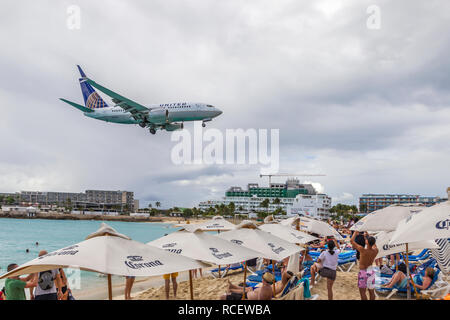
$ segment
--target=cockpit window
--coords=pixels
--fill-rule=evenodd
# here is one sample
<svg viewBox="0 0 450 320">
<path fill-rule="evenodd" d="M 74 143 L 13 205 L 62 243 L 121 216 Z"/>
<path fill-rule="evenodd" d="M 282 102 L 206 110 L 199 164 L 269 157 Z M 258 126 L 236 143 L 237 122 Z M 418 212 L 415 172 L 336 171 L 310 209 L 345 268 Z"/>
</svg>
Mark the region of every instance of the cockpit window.
<svg viewBox="0 0 450 320">
<path fill-rule="evenodd" d="M 214 107 L 211 105 L 207 105 L 207 107 L 212 107 L 210 108 Z"/>
</svg>

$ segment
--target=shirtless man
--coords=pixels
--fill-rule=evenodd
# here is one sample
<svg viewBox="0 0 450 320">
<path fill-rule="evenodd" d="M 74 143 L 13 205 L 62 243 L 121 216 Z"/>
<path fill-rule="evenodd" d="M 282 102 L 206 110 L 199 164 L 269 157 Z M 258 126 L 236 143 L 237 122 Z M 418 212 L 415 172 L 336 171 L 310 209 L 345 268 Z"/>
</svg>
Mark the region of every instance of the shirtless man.
<svg viewBox="0 0 450 320">
<path fill-rule="evenodd" d="M 276 282 L 275 285 L 275 296 L 276 296 L 282 292 L 286 285 L 293 275 L 292 271 L 287 271 L 282 273 L 282 278 L 281 280 Z M 238 293 L 242 295 L 243 287 L 241 286 L 237 286 L 233 284 L 228 280 L 229 288 L 229 292 L 234 293 Z M 261 287 L 263 283 L 261 283 L 253 287 L 245 287 L 245 291 L 248 292 L 255 290 Z"/>
<path fill-rule="evenodd" d="M 245 300 L 271 300 L 273 295 L 272 289 L 272 285 L 275 279 L 272 273 L 266 272 L 262 278 L 262 286 L 254 290 L 245 290 Z M 231 292 L 220 297 L 221 300 L 242 300 L 243 294 L 242 287 L 239 292 Z"/>
<path fill-rule="evenodd" d="M 367 300 L 366 289 L 368 289 L 370 297 L 370 300 L 375 300 L 375 295 L 374 291 L 375 283 L 375 273 L 372 267 L 374 260 L 378 253 L 378 250 L 375 244 L 376 241 L 374 237 L 370 236 L 366 233 L 365 236 L 365 247 L 355 242 L 356 232 L 354 232 L 351 241 L 352 246 L 360 253 L 359 265 L 360 269 L 358 276 L 358 285 L 362 301 L 363 300 Z"/>
</svg>

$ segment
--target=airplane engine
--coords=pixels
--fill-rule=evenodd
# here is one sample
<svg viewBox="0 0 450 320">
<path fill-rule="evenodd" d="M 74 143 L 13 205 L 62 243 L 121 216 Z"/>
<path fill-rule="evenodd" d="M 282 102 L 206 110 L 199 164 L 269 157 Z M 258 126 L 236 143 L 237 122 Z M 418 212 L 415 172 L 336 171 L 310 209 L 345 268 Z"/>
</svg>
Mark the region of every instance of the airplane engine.
<svg viewBox="0 0 450 320">
<path fill-rule="evenodd" d="M 182 130 L 184 127 L 183 123 L 172 123 L 174 124 L 169 124 L 165 125 L 165 130 L 168 131 Z"/>
</svg>

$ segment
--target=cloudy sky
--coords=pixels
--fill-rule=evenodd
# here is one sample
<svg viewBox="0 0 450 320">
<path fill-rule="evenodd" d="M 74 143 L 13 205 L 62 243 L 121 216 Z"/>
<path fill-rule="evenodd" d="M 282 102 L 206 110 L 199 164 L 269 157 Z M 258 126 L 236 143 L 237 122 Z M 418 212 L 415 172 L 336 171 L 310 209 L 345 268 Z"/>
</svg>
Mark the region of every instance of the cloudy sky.
<svg viewBox="0 0 450 320">
<path fill-rule="evenodd" d="M 143 205 L 159 200 L 163 206 L 195 206 L 200 201 L 220 198 L 230 185 L 245 186 L 249 182 L 267 184 L 267 179 L 259 179 L 260 165 L 174 165 L 170 156 L 175 143 L 171 141 L 171 133 L 159 132 L 154 136 L 137 126 L 105 123 L 84 117 L 81 112 L 59 101 L 59 97 L 82 103 L 76 64 L 82 65 L 87 75 L 104 85 L 142 104 L 184 101 L 203 101 L 217 106 L 225 112 L 207 126 L 221 129 L 280 129 L 280 172 L 323 173 L 327 176 L 308 179 L 333 198 L 333 202 L 356 203 L 361 193 L 402 193 L 443 196 L 450 183 L 450 37 L 450 5 L 449 1 L 280 0 L 227 0 L 77 1 L 2 1 L 0 16 L 0 193 L 27 190 L 80 192 L 89 189 L 131 190 Z M 67 28 L 72 16 L 67 11 L 72 4 L 80 7 L 80 29 Z M 367 12 L 369 5 L 377 5 L 380 10 L 379 29 L 369 28 L 372 11 Z"/>
</svg>

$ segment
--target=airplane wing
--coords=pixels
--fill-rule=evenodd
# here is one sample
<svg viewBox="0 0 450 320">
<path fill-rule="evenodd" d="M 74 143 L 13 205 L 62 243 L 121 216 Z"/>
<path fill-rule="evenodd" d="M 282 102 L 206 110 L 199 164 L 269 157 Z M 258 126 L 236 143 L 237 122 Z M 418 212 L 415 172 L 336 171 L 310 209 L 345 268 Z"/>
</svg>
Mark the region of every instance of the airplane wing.
<svg viewBox="0 0 450 320">
<path fill-rule="evenodd" d="M 122 108 L 126 111 L 131 113 L 136 120 L 145 120 L 146 116 L 151 109 L 144 106 L 131 100 L 112 91 L 98 84 L 94 81 L 86 77 L 87 82 L 100 91 L 111 97 L 113 102 L 118 106 Z"/>
</svg>

